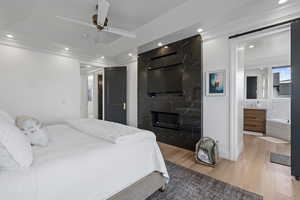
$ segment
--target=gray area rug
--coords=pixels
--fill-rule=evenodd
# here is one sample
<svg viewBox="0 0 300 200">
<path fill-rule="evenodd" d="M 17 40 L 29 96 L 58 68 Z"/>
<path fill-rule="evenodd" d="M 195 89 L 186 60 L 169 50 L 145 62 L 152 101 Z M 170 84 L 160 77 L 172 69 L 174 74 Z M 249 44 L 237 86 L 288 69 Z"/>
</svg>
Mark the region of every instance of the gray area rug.
<svg viewBox="0 0 300 200">
<path fill-rule="evenodd" d="M 290 156 L 288 156 L 284 155 L 271 152 L 270 157 L 270 162 L 277 164 L 278 164 L 290 167 L 291 165 L 291 160 Z"/>
<path fill-rule="evenodd" d="M 226 183 L 222 182 L 210 177 L 191 170 L 174 164 L 170 162 L 166 161 L 167 166 L 170 177 L 170 181 L 165 192 L 156 192 L 146 200 L 261 200 L 264 198 L 261 196 L 244 190 Z"/>
</svg>

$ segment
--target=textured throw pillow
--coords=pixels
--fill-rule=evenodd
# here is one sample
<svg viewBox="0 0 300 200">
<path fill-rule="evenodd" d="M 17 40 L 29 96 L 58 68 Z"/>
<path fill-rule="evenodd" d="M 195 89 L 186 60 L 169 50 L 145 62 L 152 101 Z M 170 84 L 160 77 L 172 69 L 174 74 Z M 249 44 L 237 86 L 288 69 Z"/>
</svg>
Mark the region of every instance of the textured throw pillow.
<svg viewBox="0 0 300 200">
<path fill-rule="evenodd" d="M 23 168 L 29 167 L 32 163 L 33 159 L 32 149 L 30 144 L 25 137 L 16 126 L 0 119 L 0 169 L 8 169 Z"/>
<path fill-rule="evenodd" d="M 18 116 L 16 119 L 16 124 L 17 126 L 21 131 L 28 139 L 32 145 L 45 146 L 47 146 L 48 142 L 48 137 L 46 131 L 46 129 L 42 123 L 38 120 L 34 118 L 27 116 Z"/>
<path fill-rule="evenodd" d="M 5 121 L 13 125 L 15 124 L 15 121 L 9 114 L 4 111 L 0 110 L 0 120 Z"/>
</svg>

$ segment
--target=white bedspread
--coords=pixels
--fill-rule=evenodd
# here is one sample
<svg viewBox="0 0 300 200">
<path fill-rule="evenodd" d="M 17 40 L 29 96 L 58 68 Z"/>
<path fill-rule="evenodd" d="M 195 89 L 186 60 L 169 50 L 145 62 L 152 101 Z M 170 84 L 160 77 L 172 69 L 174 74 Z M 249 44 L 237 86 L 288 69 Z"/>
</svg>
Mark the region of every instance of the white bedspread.
<svg viewBox="0 0 300 200">
<path fill-rule="evenodd" d="M 141 139 L 150 138 L 155 139 L 155 135 L 151 132 L 149 131 L 143 130 L 133 127 L 127 126 L 117 123 L 100 120 L 94 119 L 80 119 L 76 120 L 67 120 L 66 122 L 72 127 L 82 132 L 95 137 L 106 140 L 110 142 L 118 144 L 119 143 L 129 142 L 133 142 Z"/>
<path fill-rule="evenodd" d="M 48 126 L 49 134 L 49 143 L 48 147 L 34 147 L 34 162 L 31 168 L 21 171 L 0 171 L 0 199 L 7 200 L 97 200 L 106 199 L 129 186 L 138 180 L 154 171 L 160 171 L 166 178 L 168 176 L 162 155 L 156 142 L 154 137 L 148 137 L 132 142 L 128 142 L 120 144 L 115 144 L 82 133 L 65 125 Z"/>
</svg>

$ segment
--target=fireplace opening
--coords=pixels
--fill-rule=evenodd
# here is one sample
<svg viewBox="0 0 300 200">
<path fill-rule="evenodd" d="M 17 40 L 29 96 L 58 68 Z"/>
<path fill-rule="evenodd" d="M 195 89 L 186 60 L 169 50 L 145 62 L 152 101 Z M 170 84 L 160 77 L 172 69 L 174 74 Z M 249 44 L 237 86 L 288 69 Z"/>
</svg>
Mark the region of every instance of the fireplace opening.
<svg viewBox="0 0 300 200">
<path fill-rule="evenodd" d="M 171 113 L 163 112 L 151 111 L 152 117 L 152 124 L 154 127 L 158 127 L 167 129 L 178 130 L 180 129 L 179 116 L 179 114 L 177 113 Z"/>
</svg>

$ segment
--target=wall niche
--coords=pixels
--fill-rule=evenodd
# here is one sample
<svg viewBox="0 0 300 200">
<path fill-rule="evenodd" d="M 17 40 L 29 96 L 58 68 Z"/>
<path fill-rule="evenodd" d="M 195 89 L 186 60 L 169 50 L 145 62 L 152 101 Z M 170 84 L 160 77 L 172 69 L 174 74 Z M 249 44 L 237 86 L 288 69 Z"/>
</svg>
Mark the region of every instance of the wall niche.
<svg viewBox="0 0 300 200">
<path fill-rule="evenodd" d="M 202 136 L 202 80 L 202 37 L 199 35 L 193 37 L 178 41 L 174 43 L 140 54 L 138 60 L 138 127 L 152 131 L 156 134 L 158 141 L 188 149 L 194 150 L 196 144 Z"/>
</svg>

